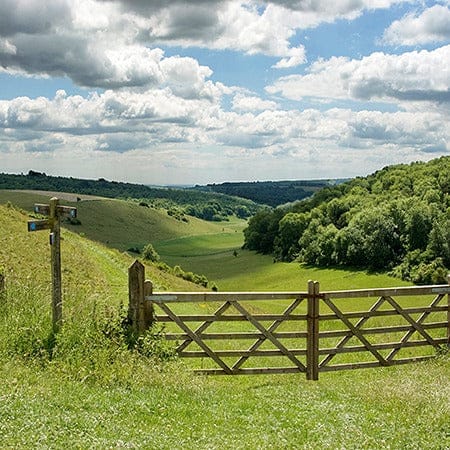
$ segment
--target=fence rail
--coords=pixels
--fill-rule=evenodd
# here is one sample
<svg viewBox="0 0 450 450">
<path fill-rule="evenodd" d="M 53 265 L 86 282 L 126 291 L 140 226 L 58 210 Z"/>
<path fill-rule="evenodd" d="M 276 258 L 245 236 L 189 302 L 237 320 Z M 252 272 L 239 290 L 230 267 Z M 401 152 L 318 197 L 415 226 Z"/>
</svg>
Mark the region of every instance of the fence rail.
<svg viewBox="0 0 450 450">
<path fill-rule="evenodd" d="M 137 333 L 143 333 L 154 321 L 165 325 L 164 339 L 176 342 L 176 351 L 180 357 L 201 360 L 202 365 L 208 364 L 213 367 L 194 368 L 198 373 L 235 375 L 242 374 L 305 373 L 308 380 L 317 380 L 320 372 L 398 365 L 432 358 L 441 346 L 450 346 L 450 285 L 444 285 L 320 292 L 319 283 L 310 281 L 305 292 L 175 292 L 153 293 L 151 282 L 145 282 L 145 271 L 138 261 L 130 269 L 130 295 L 129 318 Z M 247 367 L 261 360 L 261 366 Z M 355 303 L 360 310 L 354 311 Z"/>
</svg>

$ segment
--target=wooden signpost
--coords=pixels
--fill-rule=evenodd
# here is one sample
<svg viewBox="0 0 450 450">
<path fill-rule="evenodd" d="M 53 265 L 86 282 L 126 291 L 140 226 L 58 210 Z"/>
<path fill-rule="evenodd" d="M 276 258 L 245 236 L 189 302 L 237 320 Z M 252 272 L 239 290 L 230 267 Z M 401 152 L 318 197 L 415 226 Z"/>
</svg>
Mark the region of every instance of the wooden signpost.
<svg viewBox="0 0 450 450">
<path fill-rule="evenodd" d="M 77 218 L 77 209 L 73 207 L 59 205 L 59 198 L 52 198 L 49 204 L 35 204 L 34 211 L 40 214 L 49 216 L 48 219 L 33 220 L 28 222 L 28 231 L 30 232 L 43 230 L 47 229 L 51 231 L 50 235 L 51 255 L 52 287 L 52 319 L 54 333 L 58 331 L 62 324 L 62 293 L 61 270 L 60 237 L 60 223 L 61 219 L 66 217 Z"/>
</svg>

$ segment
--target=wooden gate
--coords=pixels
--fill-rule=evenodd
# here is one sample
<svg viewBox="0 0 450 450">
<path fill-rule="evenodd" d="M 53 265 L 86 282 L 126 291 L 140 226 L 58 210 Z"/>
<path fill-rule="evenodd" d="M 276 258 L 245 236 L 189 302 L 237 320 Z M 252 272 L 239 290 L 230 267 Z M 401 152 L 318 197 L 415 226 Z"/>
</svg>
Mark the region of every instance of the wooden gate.
<svg viewBox="0 0 450 450">
<path fill-rule="evenodd" d="M 199 292 L 195 293 L 169 292 L 153 293 L 151 282 L 144 282 L 144 267 L 137 261 L 130 269 L 130 302 L 129 317 L 137 332 L 143 332 L 152 323 L 164 324 L 164 338 L 174 342 L 179 357 L 197 360 L 192 369 L 197 373 L 230 375 L 245 374 L 304 373 L 309 380 L 317 380 L 320 372 L 401 364 L 433 358 L 440 348 L 450 345 L 450 285 L 435 286 L 320 292 L 318 282 L 309 282 L 305 292 Z"/>
</svg>

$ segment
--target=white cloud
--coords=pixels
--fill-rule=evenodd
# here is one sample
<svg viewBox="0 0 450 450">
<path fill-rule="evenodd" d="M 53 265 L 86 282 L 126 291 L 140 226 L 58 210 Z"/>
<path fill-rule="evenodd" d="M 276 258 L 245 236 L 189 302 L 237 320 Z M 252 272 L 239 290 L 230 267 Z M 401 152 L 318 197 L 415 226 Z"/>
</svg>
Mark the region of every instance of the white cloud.
<svg viewBox="0 0 450 450">
<path fill-rule="evenodd" d="M 239 111 L 247 111 L 270 110 L 274 110 L 279 108 L 276 102 L 269 100 L 264 100 L 259 97 L 253 96 L 249 96 L 241 94 L 238 94 L 233 98 L 232 103 L 233 109 Z"/>
<path fill-rule="evenodd" d="M 328 60 L 319 60 L 312 64 L 307 75 L 294 75 L 280 78 L 272 85 L 266 88 L 270 94 L 280 94 L 289 99 L 298 100 L 307 97 L 316 97 L 324 100 L 341 99 L 352 99 L 365 101 L 376 100 L 399 102 L 426 101 L 438 103 L 442 102 L 446 103 L 450 101 L 450 72 L 448 66 L 450 59 L 450 45 L 431 51 L 417 51 L 396 55 L 389 55 L 381 53 L 375 53 L 360 60 L 353 60 L 343 57 L 334 57 Z"/>
<path fill-rule="evenodd" d="M 444 42 L 450 40 L 450 7 L 441 5 L 435 5 L 418 14 L 412 13 L 408 14 L 400 20 L 393 22 L 383 35 L 383 42 L 394 45 L 414 46 L 420 44 L 425 44 L 433 42 Z"/>
<path fill-rule="evenodd" d="M 188 2 L 176 0 L 169 2 L 70 0 L 51 0 L 44 2 L 36 0 L 0 0 L 0 70 L 7 72 L 40 76 L 68 76 L 78 85 L 91 87 L 116 88 L 127 86 L 153 86 L 162 82 L 158 65 L 164 59 L 159 50 L 150 50 L 158 45 L 179 46 L 192 46 L 222 50 L 235 50 L 251 55 L 260 54 L 280 58 L 273 68 L 290 68 L 306 63 L 305 47 L 300 43 L 292 43 L 297 31 L 317 26 L 321 23 L 334 21 L 338 19 L 353 19 L 367 9 L 386 8 L 401 0 L 386 0 L 382 1 L 356 0 L 330 3 L 323 0 L 306 2 L 274 1 L 262 3 L 257 1 L 196 1 Z"/>
<path fill-rule="evenodd" d="M 326 176 L 361 174 L 361 166 L 368 172 L 377 169 L 382 159 L 384 164 L 423 159 L 450 152 L 450 122 L 447 116 L 437 112 L 407 112 L 385 113 L 374 111 L 354 111 L 336 108 L 323 112 L 312 108 L 304 111 L 271 109 L 275 104 L 267 104 L 264 111 L 256 111 L 261 99 L 241 94 L 234 97 L 238 112 L 226 112 L 220 108 L 220 99 L 186 99 L 174 96 L 168 88 L 136 92 L 110 90 L 89 97 L 69 96 L 62 90 L 53 99 L 25 97 L 0 101 L 0 163 L 5 171 L 14 170 L 14 161 L 25 161 L 34 169 L 56 174 L 78 176 L 106 177 L 144 182 L 166 182 L 171 178 L 191 182 L 219 181 L 227 168 L 233 176 L 273 179 L 279 173 L 293 178 L 312 177 L 314 173 Z M 353 167 L 357 159 L 359 167 Z M 189 171 L 191 178 L 185 178 Z"/>
</svg>

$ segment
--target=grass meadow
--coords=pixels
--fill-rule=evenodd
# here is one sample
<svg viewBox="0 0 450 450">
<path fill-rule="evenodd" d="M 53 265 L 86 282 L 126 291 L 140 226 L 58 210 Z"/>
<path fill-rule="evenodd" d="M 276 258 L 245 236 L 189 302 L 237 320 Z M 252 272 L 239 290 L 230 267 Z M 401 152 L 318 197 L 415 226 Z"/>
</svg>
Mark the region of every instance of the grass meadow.
<svg viewBox="0 0 450 450">
<path fill-rule="evenodd" d="M 93 448 L 206 449 L 450 449 L 450 358 L 445 353 L 428 362 L 395 367 L 324 373 L 317 382 L 306 381 L 304 374 L 243 376 L 195 376 L 184 360 L 158 358 L 164 345 L 153 336 L 140 347 L 129 348 L 120 327 L 127 301 L 127 269 L 133 260 L 130 256 L 64 229 L 62 246 L 65 324 L 57 336 L 51 334 L 48 232 L 26 233 L 26 215 L 13 208 L 0 207 L 0 266 L 6 279 L 6 290 L 0 297 L 0 448 L 28 449 Z M 236 230 L 241 224 L 206 224 L 208 237 L 183 238 L 185 245 L 179 255 L 173 254 L 173 262 L 218 282 L 220 290 L 305 290 L 307 279 L 318 279 L 323 290 L 400 285 L 399 281 L 383 275 L 333 269 L 322 270 L 277 263 L 268 258 L 241 250 Z M 147 266 L 147 272 L 157 290 L 168 289 L 176 291 L 197 290 L 196 286 Z M 159 251 L 168 257 L 182 237 L 161 236 Z"/>
</svg>

